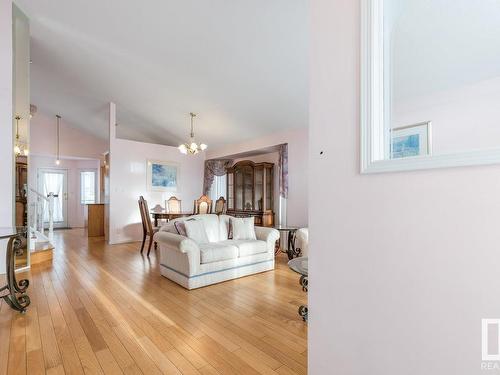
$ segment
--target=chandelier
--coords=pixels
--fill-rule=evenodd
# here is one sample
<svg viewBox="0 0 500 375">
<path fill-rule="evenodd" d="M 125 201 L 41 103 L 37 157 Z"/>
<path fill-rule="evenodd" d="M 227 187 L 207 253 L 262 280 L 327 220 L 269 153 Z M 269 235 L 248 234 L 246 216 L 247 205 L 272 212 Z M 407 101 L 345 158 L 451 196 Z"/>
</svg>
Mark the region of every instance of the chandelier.
<svg viewBox="0 0 500 375">
<path fill-rule="evenodd" d="M 22 120 L 21 119 L 20 115 L 15 117 L 16 123 L 16 133 L 14 151 L 16 157 L 19 156 L 28 156 L 29 152 L 29 150 L 26 144 L 20 141 L 19 130 L 19 120 Z"/>
<path fill-rule="evenodd" d="M 179 151 L 183 154 L 197 154 L 198 152 L 206 150 L 208 146 L 207 145 L 203 143 L 199 144 L 195 141 L 194 128 L 194 118 L 197 115 L 191 112 L 190 114 L 191 118 L 191 129 L 190 138 L 189 142 L 182 144 L 178 147 Z"/>
</svg>

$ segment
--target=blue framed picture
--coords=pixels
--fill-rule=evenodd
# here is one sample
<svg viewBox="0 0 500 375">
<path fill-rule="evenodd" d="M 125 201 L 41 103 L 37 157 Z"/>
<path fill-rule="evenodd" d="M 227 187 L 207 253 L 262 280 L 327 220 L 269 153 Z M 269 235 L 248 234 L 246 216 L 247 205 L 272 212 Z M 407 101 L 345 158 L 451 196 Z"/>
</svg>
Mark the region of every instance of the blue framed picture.
<svg viewBox="0 0 500 375">
<path fill-rule="evenodd" d="M 429 121 L 407 126 L 400 127 L 391 129 L 391 159 L 397 159 L 410 157 L 427 156 L 431 155 L 431 122 Z"/>
<path fill-rule="evenodd" d="M 164 161 L 148 160 L 147 164 L 147 168 L 148 190 L 155 191 L 168 191 L 172 192 L 177 191 L 178 180 L 179 176 L 179 168 L 178 164 L 170 162 Z"/>
</svg>

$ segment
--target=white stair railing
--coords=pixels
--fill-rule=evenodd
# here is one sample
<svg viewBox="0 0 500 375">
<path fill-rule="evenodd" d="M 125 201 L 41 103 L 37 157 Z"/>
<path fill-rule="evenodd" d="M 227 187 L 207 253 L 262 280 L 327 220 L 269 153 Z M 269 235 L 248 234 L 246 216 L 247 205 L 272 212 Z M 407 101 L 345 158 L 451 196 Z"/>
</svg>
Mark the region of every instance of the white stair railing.
<svg viewBox="0 0 500 375">
<path fill-rule="evenodd" d="M 54 205 L 54 199 L 55 195 L 51 192 L 46 196 L 43 194 L 32 188 L 30 188 L 29 201 L 29 212 L 30 216 L 29 219 L 29 225 L 32 231 L 36 231 L 40 233 L 45 237 L 45 224 L 44 219 L 46 206 L 48 211 L 48 238 L 51 242 L 53 238 L 53 233 L 54 225 L 53 221 Z"/>
</svg>

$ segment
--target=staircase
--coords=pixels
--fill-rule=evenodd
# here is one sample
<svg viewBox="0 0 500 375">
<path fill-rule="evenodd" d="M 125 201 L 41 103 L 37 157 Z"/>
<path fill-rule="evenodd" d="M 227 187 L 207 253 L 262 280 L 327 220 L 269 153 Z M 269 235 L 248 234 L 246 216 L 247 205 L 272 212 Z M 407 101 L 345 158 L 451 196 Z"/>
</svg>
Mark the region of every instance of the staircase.
<svg viewBox="0 0 500 375">
<path fill-rule="evenodd" d="M 54 199 L 54 194 L 50 193 L 46 196 L 34 189 L 30 187 L 28 196 L 29 208 L 28 210 L 29 214 L 28 227 L 29 225 L 29 238 L 30 260 L 30 264 L 37 264 L 52 259 L 52 256 L 54 247 L 52 243 L 53 239 L 53 221 Z M 46 211 L 48 211 L 48 223 L 44 220 Z M 46 233 L 46 226 L 48 230 Z"/>
</svg>

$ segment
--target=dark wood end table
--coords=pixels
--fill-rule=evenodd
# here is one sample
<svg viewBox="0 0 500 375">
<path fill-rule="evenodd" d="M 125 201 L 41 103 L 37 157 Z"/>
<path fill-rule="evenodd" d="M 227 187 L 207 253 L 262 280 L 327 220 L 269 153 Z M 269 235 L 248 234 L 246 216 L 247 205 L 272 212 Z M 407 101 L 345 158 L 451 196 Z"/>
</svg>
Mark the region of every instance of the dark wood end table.
<svg viewBox="0 0 500 375">
<path fill-rule="evenodd" d="M 301 249 L 295 247 L 295 241 L 296 231 L 301 228 L 289 226 L 280 225 L 273 227 L 282 233 L 287 233 L 287 248 L 282 250 L 279 243 L 279 239 L 276 247 L 275 254 L 277 255 L 280 251 L 287 254 L 289 259 L 290 260 L 301 255 Z"/>
<path fill-rule="evenodd" d="M 301 257 L 290 260 L 287 265 L 295 272 L 301 275 L 299 282 L 304 292 L 308 292 L 308 257 Z M 299 315 L 301 316 L 303 320 L 307 322 L 308 318 L 308 309 L 307 305 L 301 305 L 298 310 Z"/>
</svg>

